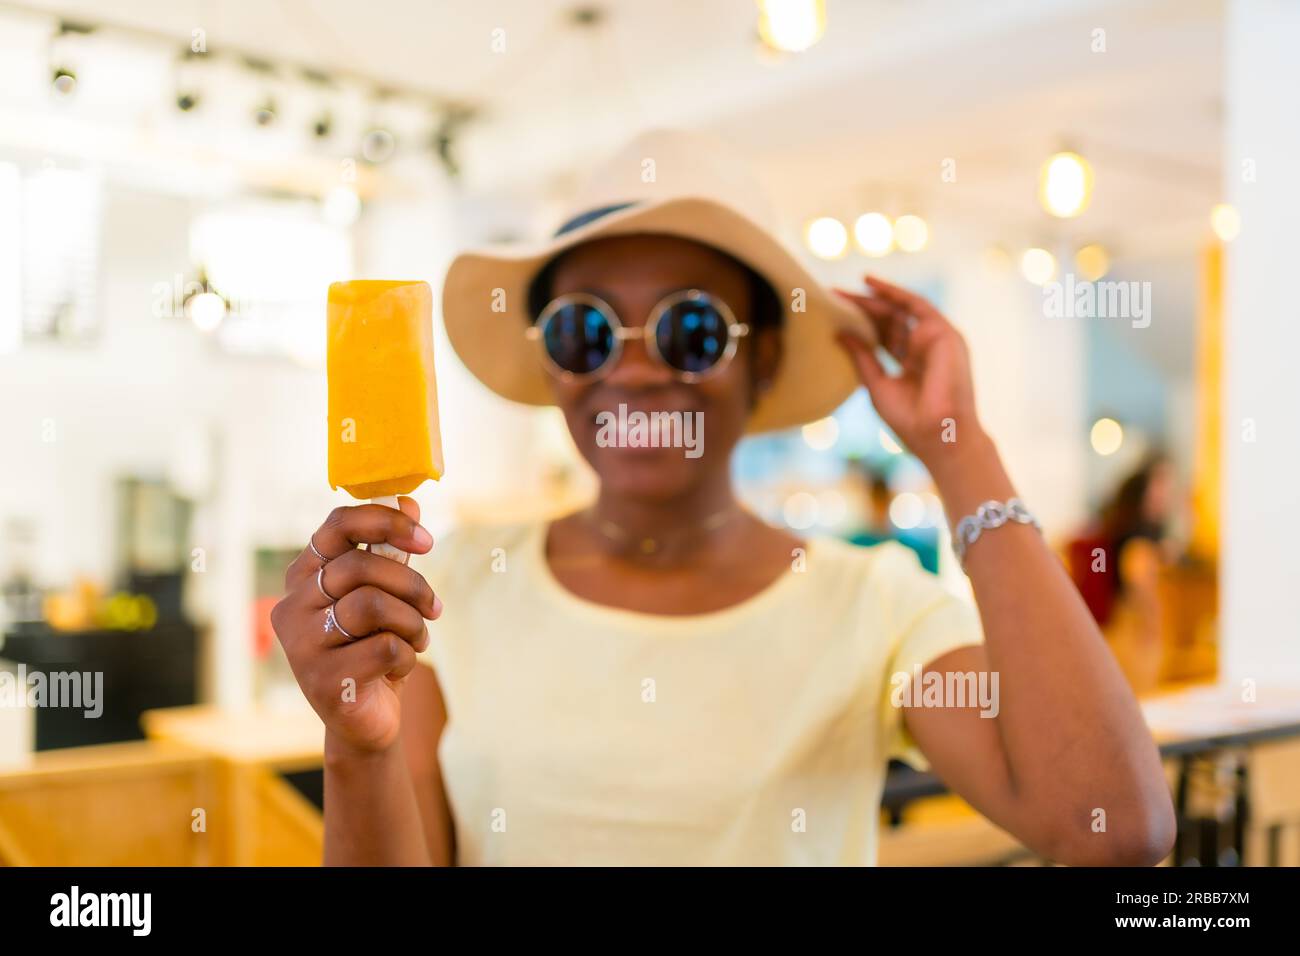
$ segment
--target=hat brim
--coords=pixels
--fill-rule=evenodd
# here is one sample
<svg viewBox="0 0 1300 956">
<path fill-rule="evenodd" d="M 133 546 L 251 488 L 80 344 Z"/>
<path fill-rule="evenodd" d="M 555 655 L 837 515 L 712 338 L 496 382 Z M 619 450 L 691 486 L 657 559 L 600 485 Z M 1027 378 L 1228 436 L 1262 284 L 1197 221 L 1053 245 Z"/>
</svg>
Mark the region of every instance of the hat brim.
<svg viewBox="0 0 1300 956">
<path fill-rule="evenodd" d="M 771 385 L 760 397 L 746 428 L 751 433 L 784 429 L 825 417 L 843 402 L 859 384 L 850 359 L 834 340 L 837 333 L 845 329 L 874 343 L 874 328 L 858 310 L 824 288 L 775 237 L 732 208 L 706 198 L 676 198 L 656 203 L 642 203 L 604 216 L 544 243 L 520 244 L 463 252 L 450 265 L 443 288 L 443 316 L 451 344 L 468 369 L 491 390 L 512 401 L 538 406 L 554 405 L 552 383 L 539 358 L 536 343 L 523 334 L 533 318 L 528 313 L 528 287 L 540 269 L 554 257 L 574 246 L 602 237 L 635 234 L 669 235 L 694 240 L 728 253 L 763 276 L 775 290 L 784 307 L 782 359 Z"/>
</svg>

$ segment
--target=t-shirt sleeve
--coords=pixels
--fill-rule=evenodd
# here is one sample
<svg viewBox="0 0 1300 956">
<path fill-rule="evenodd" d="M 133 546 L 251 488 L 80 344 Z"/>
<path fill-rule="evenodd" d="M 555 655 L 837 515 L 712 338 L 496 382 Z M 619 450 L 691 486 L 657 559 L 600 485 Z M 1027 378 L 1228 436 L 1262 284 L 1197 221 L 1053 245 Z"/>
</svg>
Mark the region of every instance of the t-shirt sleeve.
<svg viewBox="0 0 1300 956">
<path fill-rule="evenodd" d="M 935 576 L 925 571 L 911 550 L 895 544 L 880 545 L 889 551 L 878 559 L 886 564 L 887 580 L 881 583 L 892 601 L 893 612 L 890 616 L 896 627 L 886 671 L 881 702 L 886 754 L 889 758 L 901 759 L 920 771 L 928 769 L 928 762 L 906 728 L 903 708 L 899 703 L 903 690 L 925 666 L 956 648 L 983 644 L 983 632 L 977 611 L 971 604 L 948 591 Z"/>
</svg>

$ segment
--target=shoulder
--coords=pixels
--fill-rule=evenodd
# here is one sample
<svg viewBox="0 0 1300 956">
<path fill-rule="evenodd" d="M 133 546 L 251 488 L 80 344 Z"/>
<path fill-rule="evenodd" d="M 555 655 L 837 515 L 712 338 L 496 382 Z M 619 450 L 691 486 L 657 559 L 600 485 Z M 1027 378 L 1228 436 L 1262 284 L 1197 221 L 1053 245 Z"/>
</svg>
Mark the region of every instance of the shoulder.
<svg viewBox="0 0 1300 956">
<path fill-rule="evenodd" d="M 921 566 L 914 550 L 897 541 L 887 540 L 867 545 L 851 543 L 837 538 L 813 538 L 805 544 L 811 566 L 814 561 L 831 576 L 857 578 L 859 583 L 879 587 L 888 587 L 892 585 L 922 583 L 935 578 Z"/>
<path fill-rule="evenodd" d="M 812 583 L 820 591 L 851 591 L 860 596 L 863 606 L 877 616 L 885 616 L 891 629 L 906 627 L 935 609 L 951 602 L 963 603 L 935 575 L 924 568 L 914 550 L 898 541 L 887 540 L 868 546 L 855 545 L 834 538 L 818 538 L 811 542 L 808 563 Z"/>
</svg>

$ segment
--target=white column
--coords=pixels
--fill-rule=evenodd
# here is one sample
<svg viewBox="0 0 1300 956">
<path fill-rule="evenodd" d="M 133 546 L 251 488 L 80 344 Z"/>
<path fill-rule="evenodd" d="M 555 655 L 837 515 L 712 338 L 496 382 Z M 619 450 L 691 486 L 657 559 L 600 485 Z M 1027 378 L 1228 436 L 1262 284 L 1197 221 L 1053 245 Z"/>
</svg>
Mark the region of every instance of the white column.
<svg viewBox="0 0 1300 956">
<path fill-rule="evenodd" d="M 1221 584 L 1221 634 L 1225 675 L 1232 679 L 1253 678 L 1261 684 L 1300 682 L 1300 618 L 1296 609 L 1300 532 L 1300 429 L 1296 429 L 1300 406 L 1300 309 L 1296 296 L 1297 230 L 1300 226 L 1300 181 L 1295 172 L 1295 158 L 1300 155 L 1300 128 L 1295 101 L 1300 87 L 1300 5 L 1290 0 L 1233 0 L 1226 6 L 1225 145 L 1225 197 L 1239 209 L 1243 223 L 1240 235 L 1228 248 L 1224 340 L 1224 499 Z"/>
</svg>

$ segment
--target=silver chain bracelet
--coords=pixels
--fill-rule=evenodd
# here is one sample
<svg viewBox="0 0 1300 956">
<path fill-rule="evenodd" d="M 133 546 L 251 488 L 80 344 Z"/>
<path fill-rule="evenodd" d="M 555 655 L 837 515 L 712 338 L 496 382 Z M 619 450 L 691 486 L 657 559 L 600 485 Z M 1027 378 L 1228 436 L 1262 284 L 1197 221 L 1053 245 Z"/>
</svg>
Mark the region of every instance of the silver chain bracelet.
<svg viewBox="0 0 1300 956">
<path fill-rule="evenodd" d="M 978 507 L 975 513 L 962 518 L 957 524 L 954 531 L 953 547 L 960 563 L 964 565 L 964 561 L 967 550 L 981 535 L 984 531 L 998 528 L 1010 521 L 1033 526 L 1041 531 L 1041 526 L 1038 521 L 1028 510 L 1019 498 L 1012 498 L 1004 503 L 993 500 L 986 501 Z"/>
</svg>

